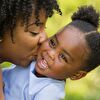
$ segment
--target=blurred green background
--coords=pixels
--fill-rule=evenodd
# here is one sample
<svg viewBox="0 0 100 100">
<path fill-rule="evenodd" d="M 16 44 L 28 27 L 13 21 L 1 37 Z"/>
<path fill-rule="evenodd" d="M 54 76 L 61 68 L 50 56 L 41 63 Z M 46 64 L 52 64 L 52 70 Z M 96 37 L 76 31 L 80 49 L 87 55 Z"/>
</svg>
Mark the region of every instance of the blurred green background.
<svg viewBox="0 0 100 100">
<path fill-rule="evenodd" d="M 66 84 L 65 90 L 66 94 L 65 100 L 100 100 L 100 94 L 99 96 L 100 90 L 100 77 L 99 79 L 100 73 L 100 69 L 99 67 L 97 68 L 88 74 L 85 78 L 75 81 L 73 81 L 69 79 L 67 79 Z M 48 19 L 46 27 L 47 27 L 46 30 L 48 34 L 48 36 L 50 36 L 57 32 L 60 28 L 69 23 L 71 20 L 70 18 L 74 11 L 75 12 L 79 6 L 84 5 L 92 5 L 98 10 L 96 11 L 100 11 L 100 0 L 58 0 L 58 2 L 63 13 L 63 15 L 61 16 L 57 14 L 56 14 L 51 18 Z M 2 67 L 6 67 L 10 66 L 10 63 L 6 63 L 8 62 L 1 64 L 4 66 Z"/>
</svg>

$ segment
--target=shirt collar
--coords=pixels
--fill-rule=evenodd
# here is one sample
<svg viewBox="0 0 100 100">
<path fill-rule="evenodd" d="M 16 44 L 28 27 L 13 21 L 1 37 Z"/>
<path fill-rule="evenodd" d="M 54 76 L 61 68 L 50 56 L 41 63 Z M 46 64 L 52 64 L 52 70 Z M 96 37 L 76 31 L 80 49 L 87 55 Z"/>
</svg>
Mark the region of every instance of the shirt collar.
<svg viewBox="0 0 100 100">
<path fill-rule="evenodd" d="M 29 81 L 29 93 L 30 95 L 36 93 L 41 89 L 47 85 L 51 83 L 50 82 L 54 79 L 48 78 L 44 77 L 46 78 L 40 78 L 36 76 L 35 76 L 34 72 L 35 70 L 35 66 L 36 62 L 32 62 L 30 65 L 30 73 L 29 78 L 30 76 Z"/>
</svg>

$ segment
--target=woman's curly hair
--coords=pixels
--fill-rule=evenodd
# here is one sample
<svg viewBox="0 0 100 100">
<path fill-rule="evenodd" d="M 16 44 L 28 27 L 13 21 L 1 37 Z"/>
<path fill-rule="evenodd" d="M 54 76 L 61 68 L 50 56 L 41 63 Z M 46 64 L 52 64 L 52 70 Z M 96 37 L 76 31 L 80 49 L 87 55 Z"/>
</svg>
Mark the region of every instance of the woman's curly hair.
<svg viewBox="0 0 100 100">
<path fill-rule="evenodd" d="M 22 23 L 26 25 L 27 28 L 28 22 L 32 14 L 33 10 L 35 10 L 35 14 L 36 20 L 35 24 L 38 25 L 39 21 L 39 12 L 41 9 L 42 8 L 46 11 L 46 15 L 44 16 L 49 17 L 51 17 L 53 14 L 55 9 L 61 16 L 62 13 L 56 0 L 0 0 L 0 37 L 4 37 L 2 36 L 6 33 L 5 32 L 9 30 L 11 33 L 11 35 L 13 35 L 12 33 L 15 27 L 18 20 L 19 18 L 22 22 Z"/>
</svg>

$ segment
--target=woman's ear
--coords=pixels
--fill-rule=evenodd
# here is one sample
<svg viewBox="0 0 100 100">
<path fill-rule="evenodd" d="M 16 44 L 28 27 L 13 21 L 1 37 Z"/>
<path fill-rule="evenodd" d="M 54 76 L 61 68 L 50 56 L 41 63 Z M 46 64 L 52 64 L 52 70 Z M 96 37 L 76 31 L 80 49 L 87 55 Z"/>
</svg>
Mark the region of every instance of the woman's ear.
<svg viewBox="0 0 100 100">
<path fill-rule="evenodd" d="M 85 71 L 78 71 L 78 72 L 71 76 L 70 77 L 71 80 L 77 80 L 82 78 L 86 76 L 87 72 Z"/>
</svg>

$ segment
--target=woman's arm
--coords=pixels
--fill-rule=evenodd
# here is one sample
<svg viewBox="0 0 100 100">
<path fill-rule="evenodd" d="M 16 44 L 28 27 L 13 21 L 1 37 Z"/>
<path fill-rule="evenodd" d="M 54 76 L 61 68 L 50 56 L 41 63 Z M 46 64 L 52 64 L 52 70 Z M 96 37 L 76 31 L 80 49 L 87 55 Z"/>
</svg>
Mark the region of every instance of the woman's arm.
<svg viewBox="0 0 100 100">
<path fill-rule="evenodd" d="M 0 67 L 0 100 L 4 100 L 3 89 L 3 83 L 2 78 L 2 74 L 1 65 Z"/>
</svg>

